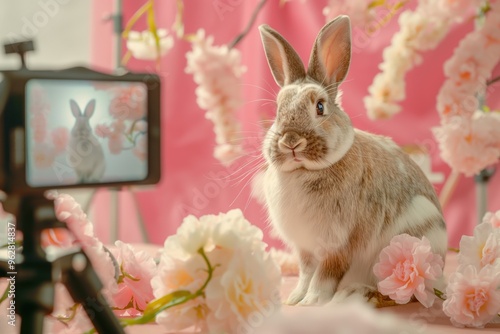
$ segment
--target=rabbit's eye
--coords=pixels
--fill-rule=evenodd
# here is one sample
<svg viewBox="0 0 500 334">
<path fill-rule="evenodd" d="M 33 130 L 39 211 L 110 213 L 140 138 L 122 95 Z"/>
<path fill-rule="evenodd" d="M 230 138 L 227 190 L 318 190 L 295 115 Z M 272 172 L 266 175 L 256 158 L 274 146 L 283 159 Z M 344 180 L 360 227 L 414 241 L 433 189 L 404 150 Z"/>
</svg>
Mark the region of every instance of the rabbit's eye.
<svg viewBox="0 0 500 334">
<path fill-rule="evenodd" d="M 324 108 L 323 103 L 322 101 L 318 101 L 316 107 L 317 115 L 321 116 L 324 115 Z"/>
</svg>

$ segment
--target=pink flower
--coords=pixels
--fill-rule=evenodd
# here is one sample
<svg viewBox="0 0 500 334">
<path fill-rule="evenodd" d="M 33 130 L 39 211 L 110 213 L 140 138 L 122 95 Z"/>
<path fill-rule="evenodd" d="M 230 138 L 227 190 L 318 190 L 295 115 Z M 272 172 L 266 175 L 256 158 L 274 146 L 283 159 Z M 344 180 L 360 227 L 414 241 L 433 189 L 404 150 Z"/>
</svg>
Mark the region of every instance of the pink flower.
<svg viewBox="0 0 500 334">
<path fill-rule="evenodd" d="M 146 94 L 143 86 L 129 86 L 131 87 L 122 88 L 112 100 L 110 104 L 109 111 L 110 115 L 114 118 L 121 121 L 126 120 L 137 120 L 142 118 L 145 116 L 146 110 L 145 102 Z"/>
<path fill-rule="evenodd" d="M 442 256 L 432 253 L 430 242 L 425 236 L 421 240 L 406 234 L 402 234 L 392 238 L 390 245 L 384 248 L 381 253 L 379 262 L 373 268 L 374 273 L 379 280 L 378 289 L 382 294 L 387 295 L 398 303 L 403 304 L 409 302 L 413 295 L 426 307 L 431 307 L 435 299 L 433 288 L 433 283 L 442 276 L 442 271 L 444 264 Z"/>
<path fill-rule="evenodd" d="M 45 114 L 40 112 L 33 115 L 31 122 L 32 132 L 33 130 L 33 138 L 35 142 L 40 143 L 44 141 L 45 141 L 47 133 L 47 122 Z"/>
<path fill-rule="evenodd" d="M 36 143 L 33 149 L 33 161 L 34 165 L 38 168 L 47 168 L 51 167 L 54 161 L 55 157 L 55 153 L 53 149 L 47 144 L 43 143 Z"/>
<path fill-rule="evenodd" d="M 486 223 L 490 223 L 494 228 L 500 228 L 500 210 L 494 213 L 492 212 L 487 212 L 484 217 L 483 219 L 483 223 L 488 222 Z"/>
<path fill-rule="evenodd" d="M 65 194 L 61 194 L 56 197 L 54 201 L 56 216 L 61 222 L 65 222 L 77 242 L 81 244 L 82 248 L 87 254 L 96 272 L 103 283 L 107 294 L 112 293 L 116 290 L 115 267 L 110 254 L 104 246 L 94 235 L 92 223 L 88 220 L 87 216 L 83 211 L 81 207 L 75 199 L 69 195 Z"/>
<path fill-rule="evenodd" d="M 141 135 L 138 139 L 136 143 L 136 145 L 133 150 L 133 154 L 141 160 L 144 161 L 147 159 L 147 139 L 146 135 Z"/>
<path fill-rule="evenodd" d="M 446 291 L 447 298 L 443 304 L 444 313 L 450 317 L 452 322 L 455 326 L 462 327 L 466 326 L 471 327 L 482 327 L 496 317 L 500 310 L 500 291 L 498 288 L 500 285 L 500 275 L 498 274 L 500 267 L 488 265 L 478 271 L 474 266 L 470 265 L 460 266 L 455 273 L 451 275 Z"/>
<path fill-rule="evenodd" d="M 55 228 L 53 229 L 47 229 L 42 231 L 41 238 L 41 243 L 44 248 L 51 246 L 59 247 L 60 248 L 70 247 L 74 244 L 74 239 L 71 235 L 66 229 L 62 228 Z"/>
<path fill-rule="evenodd" d="M 472 265 L 479 270 L 480 269 L 487 265 L 493 265 L 495 262 L 500 264 L 500 229 L 492 227 L 494 226 L 488 222 L 484 222 L 475 227 L 473 236 L 463 236 L 460 242 L 460 252 L 458 256 L 459 263 L 463 265 Z"/>
<path fill-rule="evenodd" d="M 113 133 L 108 139 L 108 147 L 111 154 L 119 154 L 123 149 L 123 137 L 121 134 L 117 134 Z"/>
<path fill-rule="evenodd" d="M 141 312 L 145 309 L 148 302 L 154 299 L 153 291 L 151 285 L 151 280 L 156 273 L 156 264 L 153 258 L 143 251 L 136 252 L 133 247 L 118 240 L 115 244 L 118 248 L 116 258 L 121 270 L 121 274 L 118 285 L 118 292 L 113 295 L 116 307 L 122 309 L 128 308 L 128 314 Z"/>
<path fill-rule="evenodd" d="M 60 127 L 53 130 L 51 135 L 53 144 L 57 153 L 61 153 L 61 152 L 65 151 L 66 148 L 68 143 L 69 137 L 69 133 L 68 129 L 63 127 Z"/>
<path fill-rule="evenodd" d="M 103 138 L 109 137 L 112 134 L 111 129 L 108 125 L 104 124 L 97 124 L 95 128 L 95 133 L 98 137 Z"/>
<path fill-rule="evenodd" d="M 476 174 L 485 168 L 497 162 L 500 156 L 500 132 L 496 130 L 500 128 L 500 114 L 494 112 L 486 113 L 477 111 L 471 119 L 459 116 L 455 116 L 441 126 L 433 129 L 434 134 L 438 140 L 442 158 L 446 162 L 454 169 L 469 176 Z"/>
</svg>

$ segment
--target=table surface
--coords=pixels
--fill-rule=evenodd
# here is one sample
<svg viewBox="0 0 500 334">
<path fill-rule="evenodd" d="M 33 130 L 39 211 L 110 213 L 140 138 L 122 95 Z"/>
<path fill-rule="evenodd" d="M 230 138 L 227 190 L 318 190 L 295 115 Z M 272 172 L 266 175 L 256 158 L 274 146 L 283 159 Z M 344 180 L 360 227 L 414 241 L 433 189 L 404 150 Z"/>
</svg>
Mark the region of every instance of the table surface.
<svg viewBox="0 0 500 334">
<path fill-rule="evenodd" d="M 493 333 L 500 333 L 500 323 L 489 324 L 484 328 L 480 329 L 472 328 L 457 328 L 453 326 L 448 318 L 441 309 L 442 301 L 437 300 L 434 306 L 428 309 L 417 302 L 378 309 L 375 312 L 388 313 L 393 314 L 409 322 L 413 326 L 418 326 L 422 330 L 417 332 L 425 333 L 468 334 Z M 128 333 L 133 334 L 159 334 L 167 333 L 160 325 L 142 325 L 129 328 Z M 283 277 L 282 292 L 282 300 L 285 300 L 289 293 L 295 286 L 298 280 L 297 276 Z M 449 252 L 447 255 L 444 273 L 446 277 L 457 267 L 457 258 L 456 253 Z M 302 307 L 283 305 L 282 309 L 284 313 L 300 312 Z M 147 246 L 147 250 L 153 252 L 155 248 Z M 194 333 L 188 330 L 181 333 Z"/>
</svg>

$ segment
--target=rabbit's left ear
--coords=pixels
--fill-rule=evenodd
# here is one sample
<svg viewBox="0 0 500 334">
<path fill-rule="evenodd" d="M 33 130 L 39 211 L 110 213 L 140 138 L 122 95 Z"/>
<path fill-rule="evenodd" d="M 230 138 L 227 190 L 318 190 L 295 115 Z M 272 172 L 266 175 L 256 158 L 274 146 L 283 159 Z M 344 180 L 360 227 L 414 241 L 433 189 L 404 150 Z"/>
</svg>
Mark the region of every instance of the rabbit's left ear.
<svg viewBox="0 0 500 334">
<path fill-rule="evenodd" d="M 84 113 L 84 115 L 86 118 L 90 118 L 93 114 L 95 110 L 96 101 L 95 99 L 91 99 L 93 100 L 89 101 L 86 107 Z"/>
<path fill-rule="evenodd" d="M 340 84 L 345 78 L 349 68 L 351 56 L 351 33 L 350 20 L 348 16 L 340 16 L 335 19 L 324 26 L 317 36 L 310 58 L 308 70 L 308 75 L 320 83 L 324 83 L 326 86 L 337 83 Z"/>
</svg>

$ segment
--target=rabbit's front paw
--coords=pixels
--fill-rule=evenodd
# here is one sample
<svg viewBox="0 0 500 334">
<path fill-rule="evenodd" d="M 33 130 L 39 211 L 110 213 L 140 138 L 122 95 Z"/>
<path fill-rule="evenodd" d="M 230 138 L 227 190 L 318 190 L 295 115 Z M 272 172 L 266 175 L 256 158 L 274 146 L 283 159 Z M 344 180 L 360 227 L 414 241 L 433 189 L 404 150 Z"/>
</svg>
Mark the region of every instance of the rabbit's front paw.
<svg viewBox="0 0 500 334">
<path fill-rule="evenodd" d="M 333 295 L 331 292 L 327 291 L 308 291 L 304 298 L 300 301 L 298 305 L 304 306 L 323 305 L 327 303 L 332 299 Z"/>
<path fill-rule="evenodd" d="M 307 292 L 307 289 L 302 288 L 301 286 L 297 286 L 291 293 L 288 298 L 285 304 L 290 305 L 295 305 L 299 303 L 305 296 Z"/>
</svg>

